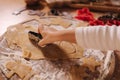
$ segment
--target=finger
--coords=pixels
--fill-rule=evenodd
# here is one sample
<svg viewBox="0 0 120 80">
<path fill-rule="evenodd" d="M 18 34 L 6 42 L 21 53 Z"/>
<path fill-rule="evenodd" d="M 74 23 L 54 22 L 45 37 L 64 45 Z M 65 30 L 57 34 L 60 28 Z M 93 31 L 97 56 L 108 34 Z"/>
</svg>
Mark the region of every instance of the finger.
<svg viewBox="0 0 120 80">
<path fill-rule="evenodd" d="M 38 28 L 38 33 L 40 33 L 44 30 L 44 26 L 42 25 L 41 24 Z"/>
<path fill-rule="evenodd" d="M 43 38 L 46 36 L 47 32 L 45 31 L 41 31 L 41 34 Z"/>
<path fill-rule="evenodd" d="M 38 45 L 42 47 L 46 45 L 47 44 L 45 40 L 46 39 L 43 39 L 39 41 L 38 44 Z"/>
</svg>

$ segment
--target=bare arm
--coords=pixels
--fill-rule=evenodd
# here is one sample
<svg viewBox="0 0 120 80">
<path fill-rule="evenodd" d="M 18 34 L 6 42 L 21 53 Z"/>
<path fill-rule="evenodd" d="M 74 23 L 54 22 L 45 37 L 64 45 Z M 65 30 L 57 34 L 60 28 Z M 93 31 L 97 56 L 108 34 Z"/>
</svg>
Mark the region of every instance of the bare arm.
<svg viewBox="0 0 120 80">
<path fill-rule="evenodd" d="M 44 45 L 58 41 L 68 41 L 74 43 L 76 42 L 75 35 L 75 29 L 69 30 L 62 30 L 58 31 L 52 28 L 47 28 L 49 27 L 46 28 L 41 26 L 38 28 L 38 32 L 41 33 L 42 37 L 43 35 L 43 39 L 38 43 L 40 46 L 44 46 Z"/>
</svg>

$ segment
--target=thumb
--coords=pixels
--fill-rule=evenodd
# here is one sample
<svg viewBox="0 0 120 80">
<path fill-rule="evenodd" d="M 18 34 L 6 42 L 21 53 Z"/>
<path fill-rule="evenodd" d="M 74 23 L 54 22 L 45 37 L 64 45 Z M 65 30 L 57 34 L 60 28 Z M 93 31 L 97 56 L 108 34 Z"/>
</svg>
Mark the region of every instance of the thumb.
<svg viewBox="0 0 120 80">
<path fill-rule="evenodd" d="M 47 44 L 45 40 L 46 39 L 43 39 L 39 41 L 38 44 L 39 46 L 43 47 Z"/>
</svg>

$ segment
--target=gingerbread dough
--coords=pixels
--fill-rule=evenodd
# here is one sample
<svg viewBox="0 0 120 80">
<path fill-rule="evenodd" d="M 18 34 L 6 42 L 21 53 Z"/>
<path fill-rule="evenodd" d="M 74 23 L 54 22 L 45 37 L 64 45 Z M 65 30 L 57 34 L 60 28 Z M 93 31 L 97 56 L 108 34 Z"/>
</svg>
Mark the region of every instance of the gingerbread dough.
<svg viewBox="0 0 120 80">
<path fill-rule="evenodd" d="M 52 18 L 50 21 L 52 22 L 49 24 L 56 25 L 60 25 L 64 27 L 65 28 L 66 28 L 70 27 L 72 23 L 71 22 L 60 17 L 57 17 L 57 20 L 56 18 Z"/>
<path fill-rule="evenodd" d="M 40 22 L 45 25 L 59 25 L 64 27 L 65 28 L 69 28 L 72 24 L 72 22 L 70 20 L 62 18 L 63 17 L 52 17 L 54 18 L 50 18 L 44 19 L 46 18 L 40 19 Z"/>
<path fill-rule="evenodd" d="M 15 46 L 19 46 L 22 50 L 24 59 L 25 58 L 34 59 L 56 59 L 61 58 L 59 59 L 74 58 L 81 58 L 83 53 L 81 52 L 84 51 L 80 48 L 79 50 L 75 49 L 78 47 L 72 45 L 71 43 L 66 42 L 62 42 L 62 45 L 56 44 L 47 45 L 46 47 L 42 48 L 32 43 L 29 39 L 28 35 L 28 31 L 33 31 L 37 32 L 37 27 L 27 26 L 25 26 L 21 24 L 13 26 L 12 26 L 8 28 L 6 33 L 5 36 L 6 39 L 10 48 L 14 49 Z"/>
</svg>

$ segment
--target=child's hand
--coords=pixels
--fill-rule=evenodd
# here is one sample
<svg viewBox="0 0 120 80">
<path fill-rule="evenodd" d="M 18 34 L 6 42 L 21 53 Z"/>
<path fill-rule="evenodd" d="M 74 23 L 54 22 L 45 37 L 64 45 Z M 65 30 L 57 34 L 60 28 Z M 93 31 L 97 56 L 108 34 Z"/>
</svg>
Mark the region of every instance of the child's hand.
<svg viewBox="0 0 120 80">
<path fill-rule="evenodd" d="M 43 39 L 39 41 L 38 45 L 43 46 L 47 44 L 52 43 L 58 41 L 63 41 L 76 42 L 75 37 L 75 30 L 61 30 L 59 31 L 53 28 L 48 27 L 44 26 L 40 26 L 38 29 L 38 33 L 40 33 L 42 35 Z"/>
<path fill-rule="evenodd" d="M 43 39 L 39 41 L 41 42 L 37 43 L 41 46 L 43 46 L 47 44 L 52 43 L 59 40 L 58 38 L 58 34 L 56 29 L 52 28 L 51 28 L 44 26 L 41 25 L 38 29 L 38 33 L 40 33 L 42 35 Z"/>
</svg>

